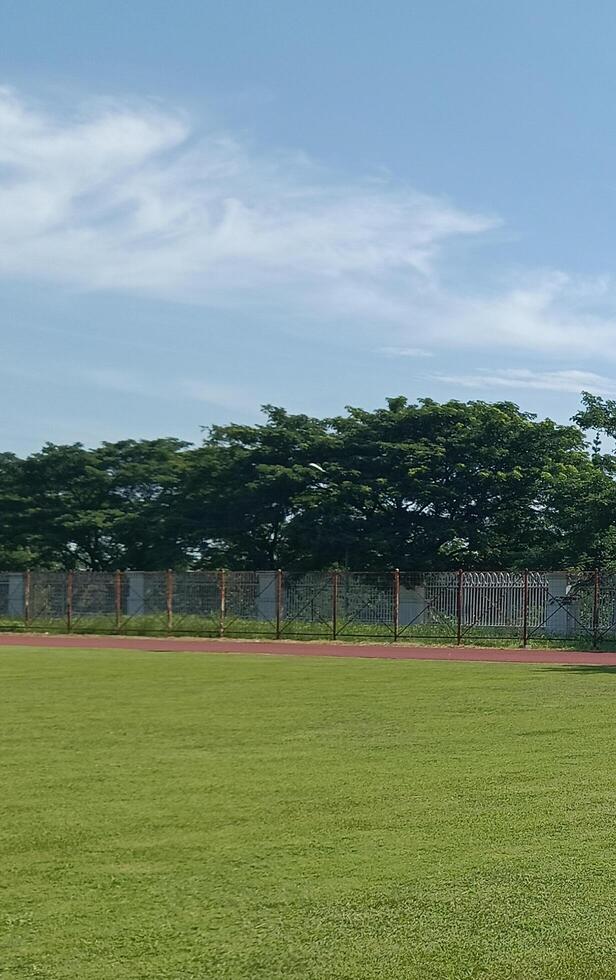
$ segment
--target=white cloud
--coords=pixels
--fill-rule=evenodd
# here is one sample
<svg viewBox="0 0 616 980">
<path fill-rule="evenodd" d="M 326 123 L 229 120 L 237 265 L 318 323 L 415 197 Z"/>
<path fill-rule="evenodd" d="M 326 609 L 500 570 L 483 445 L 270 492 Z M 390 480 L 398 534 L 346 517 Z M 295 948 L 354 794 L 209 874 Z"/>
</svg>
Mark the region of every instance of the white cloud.
<svg viewBox="0 0 616 980">
<path fill-rule="evenodd" d="M 551 356 L 563 353 L 610 356 L 616 334 L 616 312 L 613 289 L 607 296 L 605 285 L 594 280 L 571 277 L 563 273 L 528 274 L 525 282 L 515 284 L 497 295 L 467 297 L 447 297 L 443 312 L 464 338 L 466 346 L 484 347 L 486 343 L 538 352 Z"/>
<path fill-rule="evenodd" d="M 160 386 L 159 380 L 137 372 L 114 368 L 74 368 L 69 374 L 69 378 L 81 384 L 93 385 L 103 390 L 147 398 L 194 401 L 201 402 L 223 408 L 249 410 L 254 411 L 258 406 L 257 399 L 251 397 L 243 386 L 206 381 L 189 378 L 170 377 L 167 385 Z"/>
<path fill-rule="evenodd" d="M 81 370 L 77 369 L 69 370 L 68 376 L 80 384 L 85 383 L 88 387 L 92 386 L 106 390 L 123 394 L 146 396 L 155 392 L 158 398 L 159 393 L 158 388 L 152 384 L 148 385 L 146 380 L 127 370 L 116 368 L 87 368 Z"/>
<path fill-rule="evenodd" d="M 386 346 L 377 349 L 376 353 L 380 354 L 387 357 L 400 358 L 424 358 L 433 356 L 433 352 L 425 349 L 414 347 L 406 347 Z"/>
<path fill-rule="evenodd" d="M 234 410 L 238 409 L 255 411 L 258 406 L 258 401 L 256 397 L 250 397 L 250 393 L 243 387 L 236 385 L 184 379 L 178 383 L 179 393 L 188 399 Z"/>
<path fill-rule="evenodd" d="M 42 385 L 51 381 L 64 387 L 69 386 L 90 390 L 94 388 L 104 392 L 135 396 L 141 399 L 199 402 L 222 408 L 253 412 L 259 409 L 259 397 L 244 386 L 185 377 L 169 376 L 164 384 L 154 375 L 118 367 L 93 367 L 67 363 L 51 365 L 47 363 L 44 369 L 39 367 L 14 365 L 3 360 L 0 364 L 0 374 L 33 385 Z"/>
<path fill-rule="evenodd" d="M 316 287 L 332 294 L 356 277 L 377 280 L 394 271 L 417 277 L 428 277 L 439 246 L 454 236 L 480 234 L 494 224 L 491 218 L 464 212 L 440 200 L 380 181 L 342 182 L 296 154 L 257 154 L 230 137 L 211 134 L 199 138 L 182 117 L 150 108 L 109 108 L 87 119 L 58 119 L 31 108 L 9 90 L 0 91 L 0 275 L 39 277 L 87 289 L 135 289 L 159 296 L 208 302 L 237 301 L 238 293 L 298 290 L 305 296 Z"/>
<path fill-rule="evenodd" d="M 433 376 L 434 380 L 448 384 L 453 384 L 468 388 L 478 389 L 493 388 L 528 389 L 562 392 L 579 393 L 585 389 L 599 395 L 610 396 L 616 395 L 616 380 L 593 372 L 575 370 L 535 371 L 528 369 L 504 369 L 493 371 L 486 368 L 480 368 L 473 372 L 456 375 L 438 374 Z"/>
<path fill-rule="evenodd" d="M 466 239 L 486 240 L 499 222 L 491 216 L 466 211 L 388 179 L 344 180 L 297 153 L 261 152 L 227 134 L 200 132 L 184 114 L 145 104 L 109 104 L 73 118 L 32 106 L 9 89 L 0 89 L 0 277 L 47 281 L 82 290 L 133 291 L 149 296 L 208 305 L 267 310 L 295 324 L 310 316 L 310 330 L 330 332 L 333 325 L 374 348 L 375 336 L 391 356 L 421 357 L 433 349 L 500 347 L 552 356 L 556 354 L 616 356 L 616 289 L 610 277 L 581 278 L 553 270 L 506 274 L 491 288 L 449 286 L 450 246 Z"/>
</svg>

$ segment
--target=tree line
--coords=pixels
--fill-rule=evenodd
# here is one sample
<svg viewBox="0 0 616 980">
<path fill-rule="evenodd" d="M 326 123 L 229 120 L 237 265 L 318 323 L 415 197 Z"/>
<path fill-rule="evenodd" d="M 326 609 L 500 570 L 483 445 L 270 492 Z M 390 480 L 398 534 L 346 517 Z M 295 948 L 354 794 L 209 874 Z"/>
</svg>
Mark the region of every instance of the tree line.
<svg viewBox="0 0 616 980">
<path fill-rule="evenodd" d="M 370 411 L 350 407 L 343 416 L 320 419 L 265 405 L 260 424 L 214 426 L 206 431 L 200 446 L 172 438 L 107 442 L 96 448 L 49 444 L 26 458 L 0 453 L 0 567 L 17 570 L 26 568 L 143 569 L 216 567 L 314 569 L 341 567 L 357 569 L 550 568 L 609 566 L 616 563 L 616 456 L 602 450 L 602 437 L 616 437 L 616 403 L 585 393 L 580 411 L 567 426 L 526 413 L 510 402 L 452 401 L 388 399 L 386 407 Z"/>
</svg>

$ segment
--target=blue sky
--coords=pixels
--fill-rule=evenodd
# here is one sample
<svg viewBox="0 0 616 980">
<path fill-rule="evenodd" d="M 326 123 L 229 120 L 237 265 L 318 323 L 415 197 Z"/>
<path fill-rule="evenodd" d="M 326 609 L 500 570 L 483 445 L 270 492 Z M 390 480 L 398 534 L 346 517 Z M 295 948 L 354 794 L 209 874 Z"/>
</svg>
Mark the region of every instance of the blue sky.
<svg viewBox="0 0 616 980">
<path fill-rule="evenodd" d="M 374 408 L 389 395 L 513 399 L 526 409 L 566 420 L 577 407 L 581 388 L 616 396 L 616 141 L 614 137 L 616 6 L 602 2 L 457 0 L 350 2 L 155 0 L 0 0 L 0 169 L 1 449 L 28 453 L 44 443 L 174 435 L 196 442 L 202 424 L 254 420 L 265 401 L 312 414 L 337 414 L 348 403 Z"/>
</svg>

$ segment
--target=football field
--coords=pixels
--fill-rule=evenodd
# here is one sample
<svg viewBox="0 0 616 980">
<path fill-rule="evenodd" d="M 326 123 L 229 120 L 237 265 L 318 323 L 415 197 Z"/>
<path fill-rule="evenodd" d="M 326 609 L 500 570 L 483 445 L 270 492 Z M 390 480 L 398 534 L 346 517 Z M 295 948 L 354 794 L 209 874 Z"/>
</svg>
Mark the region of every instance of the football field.
<svg viewBox="0 0 616 980">
<path fill-rule="evenodd" d="M 609 667 L 270 657 L 115 650 L 0 649 L 0 976 L 4 980 L 490 980 L 612 980 L 616 973 L 616 675 Z"/>
</svg>

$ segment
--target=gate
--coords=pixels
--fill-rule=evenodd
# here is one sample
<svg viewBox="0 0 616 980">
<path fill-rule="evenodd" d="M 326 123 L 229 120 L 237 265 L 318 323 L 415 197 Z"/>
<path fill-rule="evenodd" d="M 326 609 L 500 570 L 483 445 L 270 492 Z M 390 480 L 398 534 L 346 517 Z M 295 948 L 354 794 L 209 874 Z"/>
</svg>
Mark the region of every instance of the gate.
<svg viewBox="0 0 616 980">
<path fill-rule="evenodd" d="M 460 583 L 460 574 L 455 572 L 405 572 L 397 573 L 398 610 L 396 639 L 415 640 L 436 640 L 447 643 L 459 641 Z"/>
<path fill-rule="evenodd" d="M 334 613 L 333 636 L 337 639 L 368 638 L 378 640 L 393 640 L 396 635 L 396 618 L 395 614 L 396 596 L 396 588 L 395 579 L 391 572 L 379 573 L 365 572 L 333 572 L 333 579 L 335 604 Z"/>
<path fill-rule="evenodd" d="M 307 572 L 308 573 L 281 572 L 278 593 L 278 636 L 294 638 L 301 637 L 319 639 L 335 638 L 335 594 L 336 586 L 335 573 Z"/>
<path fill-rule="evenodd" d="M 529 602 L 529 625 L 526 640 L 561 641 L 565 640 L 596 644 L 602 639 L 599 623 L 599 613 L 601 606 L 601 584 L 599 572 L 556 572 L 532 573 L 537 584 Z M 606 611 L 610 601 L 606 594 L 604 602 Z"/>
</svg>

